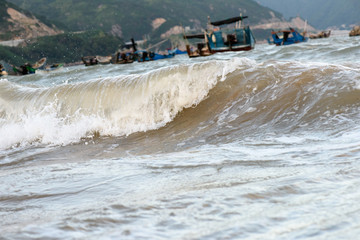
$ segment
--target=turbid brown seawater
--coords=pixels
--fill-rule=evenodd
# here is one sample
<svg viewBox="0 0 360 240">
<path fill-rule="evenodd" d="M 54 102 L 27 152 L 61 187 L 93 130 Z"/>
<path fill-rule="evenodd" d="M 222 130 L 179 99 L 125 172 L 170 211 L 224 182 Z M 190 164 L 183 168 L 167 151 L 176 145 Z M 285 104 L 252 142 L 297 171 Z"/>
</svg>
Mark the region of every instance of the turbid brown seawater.
<svg viewBox="0 0 360 240">
<path fill-rule="evenodd" d="M 84 66 L 64 68 L 56 72 L 16 77 L 1 77 L 0 85 L 0 239 L 328 239 L 357 239 L 360 233 L 360 38 L 336 36 L 283 47 L 258 44 L 255 50 L 247 52 L 216 54 L 210 57 L 193 59 L 180 55 L 172 59 L 126 65 Z"/>
</svg>

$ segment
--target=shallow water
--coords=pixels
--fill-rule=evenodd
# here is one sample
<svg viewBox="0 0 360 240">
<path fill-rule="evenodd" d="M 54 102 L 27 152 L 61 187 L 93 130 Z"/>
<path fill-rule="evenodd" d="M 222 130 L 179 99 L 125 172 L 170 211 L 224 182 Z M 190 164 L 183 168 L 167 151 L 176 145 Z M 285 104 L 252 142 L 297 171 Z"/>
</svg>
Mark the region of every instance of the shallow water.
<svg viewBox="0 0 360 240">
<path fill-rule="evenodd" d="M 0 202 L 1 239 L 356 239 L 360 233 L 360 189 L 360 59 L 360 39 L 338 36 L 284 47 L 257 44 L 255 50 L 247 52 L 216 54 L 210 57 L 193 59 L 181 55 L 169 60 L 126 65 L 84 66 L 64 68 L 57 72 L 37 74 L 29 76 L 0 78 Z"/>
</svg>

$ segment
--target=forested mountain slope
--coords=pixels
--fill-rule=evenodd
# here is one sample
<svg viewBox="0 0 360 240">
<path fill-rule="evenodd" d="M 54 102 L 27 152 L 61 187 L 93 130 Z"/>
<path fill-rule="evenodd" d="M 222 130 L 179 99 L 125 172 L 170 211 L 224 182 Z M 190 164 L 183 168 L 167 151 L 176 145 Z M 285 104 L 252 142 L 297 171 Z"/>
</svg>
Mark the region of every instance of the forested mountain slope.
<svg viewBox="0 0 360 240">
<path fill-rule="evenodd" d="M 58 34 L 62 32 L 53 24 L 45 19 L 42 18 L 20 8 L 15 5 L 4 0 L 0 0 L 0 40 L 21 39 L 38 37 Z"/>
<path fill-rule="evenodd" d="M 283 19 L 282 15 L 258 4 L 255 0 L 195 0 L 184 0 L 180 1 L 168 0 L 138 0 L 134 1 L 124 0 L 79 0 L 75 1 L 71 0 L 8 0 L 23 8 L 46 17 L 46 18 L 63 23 L 68 31 L 78 31 L 100 29 L 126 39 L 133 37 L 140 38 L 147 36 L 154 38 L 167 35 L 181 31 L 181 26 L 191 29 L 200 29 L 206 26 L 207 17 L 210 16 L 212 20 L 220 20 L 226 18 L 237 16 L 241 14 L 250 16 L 245 24 L 253 25 L 268 22 L 274 20 L 278 21 Z"/>
</svg>

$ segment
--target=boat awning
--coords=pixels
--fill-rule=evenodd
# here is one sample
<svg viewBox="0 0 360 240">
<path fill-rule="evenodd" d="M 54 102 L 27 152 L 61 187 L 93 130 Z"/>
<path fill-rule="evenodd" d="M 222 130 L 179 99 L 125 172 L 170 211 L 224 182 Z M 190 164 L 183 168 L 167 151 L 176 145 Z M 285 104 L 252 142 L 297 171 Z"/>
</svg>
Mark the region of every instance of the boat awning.
<svg viewBox="0 0 360 240">
<path fill-rule="evenodd" d="M 219 21 L 215 22 L 211 22 L 212 25 L 217 26 L 223 25 L 226 24 L 230 24 L 238 21 L 242 21 L 244 19 L 249 17 L 245 16 L 238 16 L 240 17 L 235 17 Z"/>
<path fill-rule="evenodd" d="M 184 37 L 182 38 L 187 39 L 197 38 L 204 39 L 205 38 L 204 34 L 195 34 L 193 35 L 184 35 Z"/>
</svg>

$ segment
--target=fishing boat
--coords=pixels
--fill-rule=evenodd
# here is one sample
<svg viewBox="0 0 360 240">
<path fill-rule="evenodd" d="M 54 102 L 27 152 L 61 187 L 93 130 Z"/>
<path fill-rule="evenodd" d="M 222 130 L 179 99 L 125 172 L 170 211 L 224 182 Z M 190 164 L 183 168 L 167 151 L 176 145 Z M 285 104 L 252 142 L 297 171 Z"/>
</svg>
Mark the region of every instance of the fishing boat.
<svg viewBox="0 0 360 240">
<path fill-rule="evenodd" d="M 103 64 L 101 65 L 110 64 L 111 62 L 112 56 L 99 56 L 97 55 L 96 57 L 98 64 Z"/>
<path fill-rule="evenodd" d="M 15 74 L 13 75 L 24 75 L 33 74 L 37 71 L 36 70 L 31 64 L 27 63 L 24 64 L 19 67 L 17 67 L 13 66 L 13 71 Z"/>
<path fill-rule="evenodd" d="M 176 55 L 175 52 L 171 52 L 167 51 L 168 52 L 159 52 L 157 53 L 155 52 L 152 58 L 152 60 L 158 60 L 172 58 Z"/>
<path fill-rule="evenodd" d="M 30 67 L 34 68 L 32 69 L 42 69 L 44 68 L 46 64 L 47 58 L 44 57 L 42 58 Z"/>
<path fill-rule="evenodd" d="M 210 17 L 208 17 L 207 31 L 206 29 L 203 34 L 188 35 L 184 35 L 184 39 L 188 40 L 193 38 L 204 39 L 204 41 L 196 44 L 197 48 L 191 47 L 189 43 L 186 44 L 187 52 L 189 57 L 208 56 L 218 52 L 239 51 L 247 51 L 252 50 L 255 46 L 256 41 L 254 36 L 249 26 L 241 26 L 244 19 L 249 18 L 246 16 L 240 16 L 214 22 L 210 22 Z M 227 25 L 235 23 L 235 28 L 227 28 L 221 29 L 221 25 Z"/>
<path fill-rule="evenodd" d="M 186 50 L 184 51 L 177 48 L 172 49 L 168 50 L 169 53 L 172 53 L 176 55 L 187 54 L 187 51 Z"/>
<path fill-rule="evenodd" d="M 112 59 L 112 56 L 100 56 L 96 55 L 98 56 L 88 56 L 82 57 L 82 60 L 86 67 L 87 66 L 88 66 L 100 64 L 104 65 L 105 64 L 110 64 Z"/>
<path fill-rule="evenodd" d="M 17 74 L 14 69 L 14 68 L 15 67 L 10 64 L 2 60 L 0 61 L 2 76 L 9 75 L 17 75 Z"/>
<path fill-rule="evenodd" d="M 156 53 L 151 51 L 143 50 L 138 50 L 134 52 L 135 58 L 138 62 L 153 61 L 159 60 L 161 59 L 165 59 L 172 58 L 176 55 L 173 53 Z"/>
<path fill-rule="evenodd" d="M 356 36 L 360 36 L 360 26 L 354 26 L 352 30 L 349 32 L 349 36 L 352 37 Z"/>
<path fill-rule="evenodd" d="M 255 39 L 249 26 L 242 27 L 242 23 L 244 19 L 249 18 L 246 16 L 240 16 L 214 22 L 210 22 L 210 18 L 208 18 L 208 29 L 205 33 L 205 38 L 206 42 L 208 42 L 210 50 L 213 53 L 219 52 L 236 51 L 245 51 L 252 50 L 255 46 Z M 231 24 L 235 22 L 235 28 L 221 30 L 220 26 L 225 25 Z"/>
<path fill-rule="evenodd" d="M 45 66 L 45 67 L 41 69 L 37 69 L 36 72 L 37 73 L 47 73 L 56 71 L 62 69 L 64 65 L 63 63 L 56 63 L 58 64 L 54 64 L 47 66 Z"/>
<path fill-rule="evenodd" d="M 133 53 L 131 52 L 117 52 L 111 62 L 111 63 L 116 64 L 126 64 L 133 63 L 135 58 Z"/>
<path fill-rule="evenodd" d="M 319 33 L 316 34 L 312 34 L 308 37 L 311 39 L 326 38 L 330 37 L 331 33 L 331 30 L 327 31 L 329 32 L 322 31 Z"/>
<path fill-rule="evenodd" d="M 0 65 L 2 65 L 2 75 L 6 75 L 4 74 L 11 75 L 21 75 L 34 74 L 37 70 L 46 68 L 45 67 L 45 66 L 47 59 L 45 58 L 41 58 L 41 59 L 33 64 L 27 63 L 24 64 L 18 67 L 10 64 L 3 61 L 0 61 Z"/>
<path fill-rule="evenodd" d="M 136 50 L 134 53 L 135 59 L 139 62 L 143 62 L 152 60 L 152 58 L 154 55 L 154 53 L 153 52 L 149 52 L 145 50 Z"/>
<path fill-rule="evenodd" d="M 198 42 L 196 43 L 196 47 L 192 47 L 188 41 L 188 39 L 205 39 L 205 33 L 203 34 L 186 35 L 185 34 L 183 38 L 187 41 L 186 48 L 187 53 L 190 58 L 193 58 L 203 56 L 209 56 L 213 54 L 210 49 L 209 46 L 208 42 L 206 42 L 203 40 L 202 42 Z"/>
<path fill-rule="evenodd" d="M 44 58 L 42 58 L 38 61 L 33 64 L 26 63 L 22 65 L 19 67 L 14 66 L 12 67 L 13 69 L 12 73 L 15 73 L 12 75 L 22 75 L 33 74 L 39 69 L 43 69 L 45 66 L 47 60 L 44 56 Z"/>
<path fill-rule="evenodd" d="M 294 29 L 293 28 L 289 28 L 289 30 L 272 31 L 271 33 L 272 39 L 271 41 L 268 37 L 268 43 L 271 44 L 275 44 L 276 46 L 289 45 L 302 42 L 306 42 L 308 39 L 308 38 L 304 36 Z M 283 35 L 278 35 L 279 33 Z"/>
<path fill-rule="evenodd" d="M 138 49 L 135 41 L 132 37 L 131 39 L 131 43 L 128 43 L 126 49 L 132 49 L 132 51 L 128 51 L 128 53 L 117 56 L 117 59 L 123 59 L 118 63 L 128 63 L 127 58 L 127 56 L 131 58 L 130 62 L 131 61 L 144 62 L 149 61 L 153 61 L 170 58 L 174 57 L 176 55 L 175 52 L 168 51 L 166 52 L 156 52 L 150 51 L 150 49 L 157 46 L 161 44 L 165 41 L 167 41 L 167 39 L 144 50 L 145 49 Z"/>
<path fill-rule="evenodd" d="M 97 61 L 96 56 L 84 56 L 86 57 L 82 57 L 82 60 L 85 65 L 85 66 L 89 66 L 98 64 L 98 59 Z"/>
<path fill-rule="evenodd" d="M 8 74 L 4 66 L 0 63 L 0 77 L 3 76 L 9 75 Z"/>
</svg>

